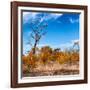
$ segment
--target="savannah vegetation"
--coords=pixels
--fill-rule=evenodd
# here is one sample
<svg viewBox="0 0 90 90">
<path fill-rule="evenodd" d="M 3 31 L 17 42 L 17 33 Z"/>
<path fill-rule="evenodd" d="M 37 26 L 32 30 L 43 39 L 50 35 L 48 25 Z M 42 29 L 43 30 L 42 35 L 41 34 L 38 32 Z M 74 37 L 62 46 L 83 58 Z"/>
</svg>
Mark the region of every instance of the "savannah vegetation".
<svg viewBox="0 0 90 90">
<path fill-rule="evenodd" d="M 75 42 L 71 48 L 71 49 L 68 50 L 68 49 L 62 51 L 60 48 L 53 48 L 50 46 L 44 46 L 40 48 L 37 47 L 37 46 L 39 43 L 41 39 L 42 38 L 49 32 L 47 31 L 46 33 L 46 27 L 47 29 L 48 25 L 47 23 L 39 23 L 39 19 L 40 21 L 39 17 L 37 20 L 31 22 L 32 33 L 30 35 L 30 39 L 33 41 L 29 41 L 30 44 L 32 48 L 31 49 L 28 53 L 27 55 L 22 55 L 22 68 L 23 76 L 40 76 L 57 75 L 70 75 L 79 74 L 79 50 L 75 49 L 74 48 L 75 45 L 79 46 L 78 42 Z"/>
</svg>

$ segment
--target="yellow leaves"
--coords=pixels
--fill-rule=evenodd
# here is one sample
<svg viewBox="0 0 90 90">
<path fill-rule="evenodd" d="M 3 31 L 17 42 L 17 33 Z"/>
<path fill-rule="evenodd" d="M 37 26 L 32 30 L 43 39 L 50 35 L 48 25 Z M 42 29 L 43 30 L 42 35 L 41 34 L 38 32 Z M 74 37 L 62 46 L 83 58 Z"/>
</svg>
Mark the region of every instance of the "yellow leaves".
<svg viewBox="0 0 90 90">
<path fill-rule="evenodd" d="M 37 59 L 36 55 L 30 54 L 26 56 L 22 56 L 23 66 L 22 64 L 23 68 L 23 72 L 29 72 L 35 68 L 36 66 Z"/>
<path fill-rule="evenodd" d="M 45 52 L 41 53 L 40 57 L 38 58 L 44 63 L 42 64 L 46 64 L 47 63 L 50 56 L 50 53 L 46 52 L 48 53 L 43 53 Z"/>
<path fill-rule="evenodd" d="M 79 59 L 79 53 L 74 52 L 72 53 L 63 52 L 59 52 L 54 55 L 55 58 L 54 59 L 61 64 L 63 64 L 69 61 L 73 62 L 74 61 L 78 61 Z"/>
<path fill-rule="evenodd" d="M 57 58 L 57 61 L 61 64 L 65 63 L 67 60 L 67 54 L 61 52 L 61 54 L 60 52 Z"/>
<path fill-rule="evenodd" d="M 73 53 L 71 56 L 71 60 L 74 61 L 78 61 L 79 59 L 79 54 L 77 53 Z"/>
<path fill-rule="evenodd" d="M 27 56 L 22 56 L 23 64 L 28 64 L 29 62 L 29 57 Z"/>
</svg>

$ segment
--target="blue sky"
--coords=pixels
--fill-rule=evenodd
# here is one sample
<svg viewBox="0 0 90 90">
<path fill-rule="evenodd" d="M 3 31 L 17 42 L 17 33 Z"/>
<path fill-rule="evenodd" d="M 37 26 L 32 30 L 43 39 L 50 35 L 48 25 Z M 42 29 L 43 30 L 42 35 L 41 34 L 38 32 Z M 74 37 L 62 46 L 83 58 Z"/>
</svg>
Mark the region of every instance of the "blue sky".
<svg viewBox="0 0 90 90">
<path fill-rule="evenodd" d="M 45 36 L 42 37 L 38 45 L 38 47 L 47 46 L 49 46 L 53 48 L 61 48 L 62 50 L 67 48 L 72 47 L 73 43 L 77 41 L 79 41 L 79 18 L 80 14 L 76 13 L 55 13 L 39 12 L 29 12 L 24 11 L 23 14 L 23 19 L 22 17 L 23 21 L 22 25 L 23 39 L 23 54 L 26 54 L 28 50 L 29 51 L 31 49 L 31 45 L 27 42 L 31 42 L 29 41 L 33 42 L 31 38 L 30 39 L 30 34 L 32 31 L 30 25 L 30 24 L 32 20 L 37 20 L 35 19 L 40 18 L 40 23 L 44 22 L 48 24 L 47 28 L 45 28 L 46 33 L 47 32 Z"/>
</svg>

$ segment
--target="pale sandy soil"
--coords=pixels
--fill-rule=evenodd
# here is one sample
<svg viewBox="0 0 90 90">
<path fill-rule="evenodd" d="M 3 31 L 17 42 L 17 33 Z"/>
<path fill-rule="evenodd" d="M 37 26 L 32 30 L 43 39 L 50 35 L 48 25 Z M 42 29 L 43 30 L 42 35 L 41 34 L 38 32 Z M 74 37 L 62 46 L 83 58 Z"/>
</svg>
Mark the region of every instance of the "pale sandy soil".
<svg viewBox="0 0 90 90">
<path fill-rule="evenodd" d="M 30 77 L 37 76 L 46 76 L 59 75 L 70 75 L 79 74 L 79 62 L 74 63 L 69 64 L 69 63 L 64 64 L 54 63 L 50 63 L 45 65 L 41 65 L 38 63 L 37 67 L 33 69 L 34 70 L 28 73 L 22 75 L 25 76 L 32 76 Z"/>
</svg>

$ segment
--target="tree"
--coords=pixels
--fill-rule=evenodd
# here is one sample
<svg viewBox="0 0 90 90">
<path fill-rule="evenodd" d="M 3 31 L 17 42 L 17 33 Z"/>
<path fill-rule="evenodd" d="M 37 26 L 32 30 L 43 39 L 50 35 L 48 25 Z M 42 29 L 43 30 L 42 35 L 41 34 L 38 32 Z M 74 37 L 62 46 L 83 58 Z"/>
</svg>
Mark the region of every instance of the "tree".
<svg viewBox="0 0 90 90">
<path fill-rule="evenodd" d="M 79 52 L 79 41 L 75 41 L 73 45 L 73 49 L 77 49 L 73 51 Z"/>
<path fill-rule="evenodd" d="M 43 63 L 43 64 L 47 64 L 49 60 L 50 61 L 51 60 L 52 52 L 52 48 L 49 46 L 45 46 L 41 48 L 40 53 L 41 53 L 40 57 Z"/>
<path fill-rule="evenodd" d="M 47 27 L 47 23 L 43 22 L 45 21 L 41 22 L 41 18 L 37 18 L 37 19 L 31 21 L 30 26 L 31 24 L 31 29 L 32 31 L 30 35 L 31 39 L 33 39 L 33 45 L 31 44 L 33 48 L 33 54 L 37 53 L 36 52 L 36 49 L 37 45 L 40 41 L 40 40 L 42 37 L 43 36 L 46 34 L 46 31 L 43 30 Z"/>
<path fill-rule="evenodd" d="M 55 50 L 54 48 L 54 52 L 60 52 L 61 49 L 60 48 L 56 48 Z"/>
<path fill-rule="evenodd" d="M 49 46 L 45 46 L 41 48 L 41 53 L 52 53 L 52 48 Z"/>
</svg>

